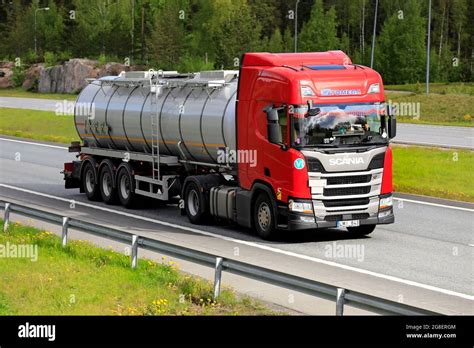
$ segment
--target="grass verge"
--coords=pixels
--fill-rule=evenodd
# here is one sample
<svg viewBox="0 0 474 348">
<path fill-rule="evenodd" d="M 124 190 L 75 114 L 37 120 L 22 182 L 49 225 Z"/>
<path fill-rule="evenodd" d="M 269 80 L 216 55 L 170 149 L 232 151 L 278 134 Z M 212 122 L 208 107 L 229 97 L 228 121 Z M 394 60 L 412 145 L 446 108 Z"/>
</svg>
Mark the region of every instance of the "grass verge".
<svg viewBox="0 0 474 348">
<path fill-rule="evenodd" d="M 474 94 L 474 83 L 470 82 L 466 83 L 461 82 L 457 83 L 430 83 L 430 93 L 447 94 L 467 94 L 473 96 Z M 384 86 L 385 90 L 406 91 L 416 93 L 425 93 L 426 89 L 426 83 L 419 83 L 417 84 L 389 85 Z"/>
<path fill-rule="evenodd" d="M 0 97 L 10 97 L 33 98 L 45 99 L 64 100 L 70 100 L 74 101 L 77 99 L 77 95 L 73 94 L 44 93 L 32 92 L 26 91 L 21 88 L 11 88 L 7 89 L 0 89 Z"/>
<path fill-rule="evenodd" d="M 403 105 L 402 103 L 410 103 L 405 105 L 410 105 L 414 111 L 419 109 L 419 118 L 413 118 L 418 115 L 414 114 L 407 116 L 398 116 L 398 121 L 406 123 L 431 124 L 458 126 L 474 126 L 474 96 L 449 94 L 444 95 L 438 94 L 431 94 L 427 96 L 423 94 L 410 94 L 385 92 L 385 102 L 390 102 L 395 105 Z"/>
<path fill-rule="evenodd" d="M 72 141 L 78 141 L 79 138 L 75 129 L 73 115 L 59 116 L 53 112 L 10 108 L 0 108 L 0 134 L 32 139 L 46 141 L 56 142 L 68 144 Z"/>
<path fill-rule="evenodd" d="M 406 146 L 393 146 L 393 170 L 394 190 L 400 192 L 410 193 L 463 201 L 474 202 L 474 156 L 474 152 L 470 151 L 452 150 L 445 150 Z"/>
<path fill-rule="evenodd" d="M 136 271 L 130 268 L 130 257 L 117 252 L 96 247 L 85 241 L 70 241 L 66 248 L 62 248 L 58 237 L 51 233 L 15 223 L 9 227 L 9 231 L 0 234 L 0 246 L 37 245 L 38 258 L 34 263 L 31 258 L 0 257 L 0 315 L 266 315 L 275 314 L 262 305 L 247 297 L 238 299 L 231 289 L 224 288 L 217 302 L 211 300 L 213 291 L 211 283 L 179 272 L 177 264 L 165 259 L 161 264 L 140 258 Z"/>
</svg>

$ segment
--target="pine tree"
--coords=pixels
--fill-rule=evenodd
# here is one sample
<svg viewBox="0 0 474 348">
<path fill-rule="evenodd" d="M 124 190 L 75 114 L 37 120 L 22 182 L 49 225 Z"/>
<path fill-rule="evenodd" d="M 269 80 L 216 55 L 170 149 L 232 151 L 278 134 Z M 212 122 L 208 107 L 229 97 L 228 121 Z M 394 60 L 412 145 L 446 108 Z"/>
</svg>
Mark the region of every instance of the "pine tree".
<svg viewBox="0 0 474 348">
<path fill-rule="evenodd" d="M 313 51 L 322 51 L 338 49 L 339 45 L 339 41 L 337 37 L 336 22 L 336 13 L 334 7 L 331 7 L 328 11 L 324 12 L 322 0 L 316 0 L 312 8 L 310 19 L 304 24 L 298 40 L 298 44 L 299 50 L 308 52 Z"/>
<path fill-rule="evenodd" d="M 396 12 L 384 22 L 382 30 L 379 39 L 379 43 L 376 48 L 376 55 L 375 68 L 383 75 L 385 83 L 393 84 L 402 83 L 415 83 L 423 80 L 425 69 L 425 64 L 426 54 L 425 49 L 426 41 L 425 36 L 426 32 L 425 25 L 425 21 L 421 16 L 421 9 L 418 0 L 407 0 L 404 7 L 402 20 Z"/>
<path fill-rule="evenodd" d="M 284 51 L 283 42 L 283 38 L 282 38 L 280 30 L 276 28 L 273 34 L 270 38 L 267 45 L 267 49 L 265 49 L 269 52 L 276 53 L 280 53 Z"/>
</svg>

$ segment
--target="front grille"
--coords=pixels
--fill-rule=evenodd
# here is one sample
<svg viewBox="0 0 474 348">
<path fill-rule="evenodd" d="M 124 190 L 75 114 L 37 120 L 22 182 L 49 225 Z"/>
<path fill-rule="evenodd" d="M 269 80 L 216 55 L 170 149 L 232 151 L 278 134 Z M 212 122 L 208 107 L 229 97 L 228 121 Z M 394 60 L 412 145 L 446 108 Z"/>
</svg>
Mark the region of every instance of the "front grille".
<svg viewBox="0 0 474 348">
<path fill-rule="evenodd" d="M 329 200 L 323 201 L 324 206 L 327 207 L 341 207 L 352 206 L 365 205 L 369 204 L 369 198 L 364 198 L 360 199 L 354 199 L 334 200 Z"/>
<path fill-rule="evenodd" d="M 361 213 L 357 214 L 350 214 L 344 215 L 348 217 L 349 218 L 343 219 L 343 215 L 329 215 L 324 218 L 324 220 L 330 222 L 348 220 L 361 220 L 369 218 L 370 215 L 367 213 Z"/>
<path fill-rule="evenodd" d="M 367 183 L 371 181 L 371 177 L 370 173 L 369 175 L 346 176 L 332 177 L 328 177 L 327 180 L 327 185 L 337 185 L 350 184 Z"/>
<path fill-rule="evenodd" d="M 323 195 L 326 196 L 341 196 L 354 195 L 367 194 L 370 192 L 371 188 L 370 186 L 365 186 L 363 187 L 358 187 L 336 188 L 324 188 L 324 192 Z"/>
</svg>

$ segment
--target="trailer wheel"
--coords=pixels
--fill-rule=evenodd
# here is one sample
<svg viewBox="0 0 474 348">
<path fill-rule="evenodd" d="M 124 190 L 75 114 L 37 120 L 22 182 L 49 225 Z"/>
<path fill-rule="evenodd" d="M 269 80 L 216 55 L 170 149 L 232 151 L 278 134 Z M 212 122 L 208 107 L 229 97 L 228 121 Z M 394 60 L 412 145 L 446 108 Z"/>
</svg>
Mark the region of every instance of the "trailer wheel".
<svg viewBox="0 0 474 348">
<path fill-rule="evenodd" d="M 97 172 L 95 168 L 89 160 L 84 166 L 82 173 L 81 181 L 83 186 L 84 191 L 86 195 L 89 200 L 94 201 L 100 200 L 100 195 L 99 186 L 97 182 Z"/>
<path fill-rule="evenodd" d="M 276 238 L 277 230 L 275 213 L 273 207 L 273 205 L 270 199 L 266 193 L 260 193 L 255 201 L 253 214 L 254 226 L 256 230 L 258 235 L 263 239 L 267 240 L 271 240 Z"/>
<path fill-rule="evenodd" d="M 206 213 L 206 203 L 205 198 L 203 193 L 195 182 L 191 182 L 185 186 L 184 198 L 185 208 L 186 214 L 191 223 L 198 224 L 202 223 L 205 217 Z"/>
<path fill-rule="evenodd" d="M 358 236 L 363 236 L 368 235 L 374 231 L 376 227 L 376 225 L 361 225 L 363 226 L 355 227 L 347 227 L 348 231 L 352 234 Z"/>
<path fill-rule="evenodd" d="M 100 183 L 100 191 L 102 199 L 106 204 L 113 204 L 117 202 L 117 190 L 116 186 L 114 182 L 114 175 L 111 163 L 102 163 L 102 167 L 100 171 L 99 181 Z"/>
<path fill-rule="evenodd" d="M 118 168 L 117 177 L 117 194 L 121 204 L 126 208 L 130 208 L 134 206 L 136 196 L 134 192 L 133 181 L 133 176 L 131 170 L 128 166 L 122 166 Z"/>
</svg>

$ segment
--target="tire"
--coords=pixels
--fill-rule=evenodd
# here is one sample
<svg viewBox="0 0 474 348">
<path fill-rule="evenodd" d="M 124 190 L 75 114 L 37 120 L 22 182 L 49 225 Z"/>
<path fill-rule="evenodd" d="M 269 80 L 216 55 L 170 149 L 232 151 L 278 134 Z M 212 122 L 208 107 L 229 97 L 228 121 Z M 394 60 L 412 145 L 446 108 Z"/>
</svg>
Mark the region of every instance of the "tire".
<svg viewBox="0 0 474 348">
<path fill-rule="evenodd" d="M 112 167 L 112 163 L 103 163 L 101 168 L 99 177 L 100 189 L 101 196 L 103 201 L 107 204 L 116 204 L 118 199 L 117 194 L 117 186 L 114 181 L 114 173 Z"/>
<path fill-rule="evenodd" d="M 134 185 L 133 176 L 131 172 L 131 168 L 127 166 L 120 166 L 117 172 L 117 178 L 116 185 L 117 195 L 120 202 L 123 206 L 127 208 L 131 208 L 135 205 L 136 201 L 136 195 L 134 192 Z"/>
<path fill-rule="evenodd" d="M 207 208 L 206 199 L 202 191 L 196 182 L 191 182 L 186 185 L 184 193 L 184 201 L 186 214 L 190 222 L 194 224 L 201 224 L 205 219 L 207 215 Z"/>
<path fill-rule="evenodd" d="M 97 181 L 97 172 L 91 161 L 87 161 L 82 171 L 81 178 L 81 182 L 83 186 L 83 189 L 88 199 L 92 201 L 98 201 L 101 197 L 100 192 L 99 185 Z"/>
<path fill-rule="evenodd" d="M 359 236 L 364 236 L 368 235 L 374 231 L 376 227 L 376 225 L 362 225 L 358 227 L 347 227 L 347 230 L 352 234 Z"/>
<path fill-rule="evenodd" d="M 254 205 L 253 212 L 253 220 L 255 229 L 257 233 L 262 239 L 267 240 L 274 240 L 277 236 L 277 228 L 276 217 L 273 205 L 270 199 L 266 193 L 261 193 L 257 198 Z"/>
</svg>

